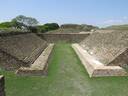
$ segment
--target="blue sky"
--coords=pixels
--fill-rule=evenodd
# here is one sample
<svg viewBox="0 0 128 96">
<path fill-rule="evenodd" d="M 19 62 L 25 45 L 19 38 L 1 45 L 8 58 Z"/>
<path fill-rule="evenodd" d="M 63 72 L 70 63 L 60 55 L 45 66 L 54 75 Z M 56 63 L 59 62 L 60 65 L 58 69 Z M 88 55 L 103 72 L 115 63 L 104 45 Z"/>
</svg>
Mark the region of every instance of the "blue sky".
<svg viewBox="0 0 128 96">
<path fill-rule="evenodd" d="M 7 21 L 13 18 L 18 15 L 22 15 L 29 16 L 37 18 L 40 23 L 56 22 L 60 24 L 69 23 L 87 24 L 91 24 L 101 26 L 105 26 L 115 24 L 123 24 L 128 23 L 128 0 L 1 0 L 0 3 L 0 22 Z"/>
</svg>

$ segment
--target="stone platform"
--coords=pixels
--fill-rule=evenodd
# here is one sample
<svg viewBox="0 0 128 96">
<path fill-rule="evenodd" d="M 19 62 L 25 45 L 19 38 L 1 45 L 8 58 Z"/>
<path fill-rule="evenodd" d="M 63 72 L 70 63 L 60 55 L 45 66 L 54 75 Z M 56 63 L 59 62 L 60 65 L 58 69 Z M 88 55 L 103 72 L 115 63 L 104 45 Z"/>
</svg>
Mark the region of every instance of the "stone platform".
<svg viewBox="0 0 128 96">
<path fill-rule="evenodd" d="M 49 44 L 48 46 L 41 54 L 30 67 L 23 67 L 19 68 L 16 72 L 17 75 L 24 76 L 36 76 L 47 75 L 48 61 L 50 57 L 52 50 L 54 46 L 54 44 Z"/>
<path fill-rule="evenodd" d="M 89 54 L 88 53 L 87 51 L 82 48 L 79 44 L 72 44 L 72 46 L 76 53 L 79 57 L 82 63 L 86 69 L 90 77 L 95 77 L 110 76 L 128 76 L 128 74 L 122 67 L 118 66 L 107 66 L 94 58 L 94 57 Z"/>
</svg>

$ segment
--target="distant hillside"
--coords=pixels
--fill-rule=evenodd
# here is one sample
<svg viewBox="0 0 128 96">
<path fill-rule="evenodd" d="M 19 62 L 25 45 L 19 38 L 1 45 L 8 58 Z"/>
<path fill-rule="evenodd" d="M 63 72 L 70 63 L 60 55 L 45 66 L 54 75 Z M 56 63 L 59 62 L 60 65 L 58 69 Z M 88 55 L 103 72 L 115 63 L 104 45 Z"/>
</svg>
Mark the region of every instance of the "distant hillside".
<svg viewBox="0 0 128 96">
<path fill-rule="evenodd" d="M 128 24 L 124 24 L 126 25 L 114 25 L 106 27 L 105 29 L 118 30 L 128 30 Z"/>
</svg>

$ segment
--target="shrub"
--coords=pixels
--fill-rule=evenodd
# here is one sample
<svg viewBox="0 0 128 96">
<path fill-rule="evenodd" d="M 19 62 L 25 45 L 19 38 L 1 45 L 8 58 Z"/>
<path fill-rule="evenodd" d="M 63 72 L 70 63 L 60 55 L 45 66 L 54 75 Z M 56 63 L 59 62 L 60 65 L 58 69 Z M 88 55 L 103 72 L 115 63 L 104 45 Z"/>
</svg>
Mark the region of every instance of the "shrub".
<svg viewBox="0 0 128 96">
<path fill-rule="evenodd" d="M 56 23 L 48 23 L 43 25 L 47 28 L 48 28 L 48 31 L 55 30 L 59 28 L 59 25 Z"/>
<path fill-rule="evenodd" d="M 33 26 L 29 26 L 27 27 L 30 32 L 34 32 L 34 33 L 38 32 L 38 31 L 37 27 Z"/>
<path fill-rule="evenodd" d="M 12 27 L 12 22 L 2 22 L 4 23 L 0 23 L 0 28 L 8 28 Z"/>
<path fill-rule="evenodd" d="M 41 33 L 47 32 L 53 30 L 55 30 L 59 28 L 59 25 L 56 23 L 48 23 L 46 24 L 37 26 L 39 32 L 43 32 Z"/>
</svg>

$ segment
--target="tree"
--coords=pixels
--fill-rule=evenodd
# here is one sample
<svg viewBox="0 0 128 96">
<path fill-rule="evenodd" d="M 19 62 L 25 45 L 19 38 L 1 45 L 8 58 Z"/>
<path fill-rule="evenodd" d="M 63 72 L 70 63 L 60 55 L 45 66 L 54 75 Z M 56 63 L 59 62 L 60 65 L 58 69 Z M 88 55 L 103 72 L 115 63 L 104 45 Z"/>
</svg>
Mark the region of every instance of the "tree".
<svg viewBox="0 0 128 96">
<path fill-rule="evenodd" d="M 39 25 L 38 28 L 39 32 L 42 32 L 43 33 L 48 31 L 55 30 L 59 28 L 59 25 L 56 23 L 47 23 L 43 25 Z"/>
<path fill-rule="evenodd" d="M 23 24 L 27 26 L 35 26 L 39 23 L 36 19 L 31 17 L 27 17 L 23 15 L 20 15 L 18 16 L 13 19 L 12 18 L 12 22 L 17 22 Z"/>
<path fill-rule="evenodd" d="M 12 20 L 11 23 L 12 23 L 12 27 L 13 27 L 17 29 L 23 29 L 23 27 L 27 27 L 22 23 L 15 21 L 17 20 Z"/>
<path fill-rule="evenodd" d="M 43 25 L 48 27 L 48 31 L 53 30 L 55 30 L 59 28 L 59 25 L 56 23 L 47 23 Z"/>
</svg>

